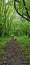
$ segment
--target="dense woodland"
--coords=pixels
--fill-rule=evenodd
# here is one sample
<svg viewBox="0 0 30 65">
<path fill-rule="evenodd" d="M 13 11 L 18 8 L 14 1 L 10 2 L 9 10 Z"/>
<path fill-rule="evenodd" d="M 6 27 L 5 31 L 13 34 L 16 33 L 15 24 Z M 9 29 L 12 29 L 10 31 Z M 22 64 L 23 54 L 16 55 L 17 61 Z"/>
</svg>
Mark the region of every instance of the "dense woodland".
<svg viewBox="0 0 30 65">
<path fill-rule="evenodd" d="M 22 14 L 25 18 L 22 17 L 17 13 L 14 7 L 14 0 L 6 0 L 8 1 L 4 0 L 0 0 L 0 48 L 1 48 L 5 47 L 5 43 L 9 40 L 14 36 L 16 36 L 17 40 L 17 41 L 21 43 L 21 48 L 25 49 L 28 53 L 27 59 L 28 57 L 30 60 L 30 20 L 29 22 L 30 18 L 30 0 L 25 0 L 26 7 L 25 5 L 24 7 L 23 0 L 16 0 L 16 8 L 20 14 Z M 3 54 L 5 52 L 2 50 L 0 50 L 0 54 Z M 25 19 L 27 17 L 27 20 Z M 27 13 L 28 10 L 28 15 Z M 26 9 L 27 9 L 27 10 L 26 11 Z"/>
<path fill-rule="evenodd" d="M 16 12 L 14 8 L 14 1 L 12 0 L 11 1 L 8 1 L 6 2 L 6 0 L 4 1 L 4 0 L 1 1 L 1 0 L 0 0 L 0 38 L 1 36 L 9 36 L 12 33 L 16 35 L 17 34 L 17 35 L 23 35 L 25 34 L 28 35 L 30 37 L 30 24 L 29 23 L 30 23 L 29 21 L 26 20 L 19 16 Z M 23 5 L 23 2 L 20 0 L 20 1 L 18 1 L 18 4 L 16 4 L 16 8 L 19 9 L 19 12 L 22 13 L 23 15 L 27 16 L 26 10 L 25 10 L 25 7 L 22 6 Z M 26 7 L 28 8 L 28 12 L 30 16 L 30 0 L 29 0 L 29 3 L 28 0 L 27 0 Z M 19 19 L 17 20 L 17 19 Z M 17 6 L 18 5 L 18 6 Z M 29 24 L 29 25 L 28 24 Z"/>
</svg>

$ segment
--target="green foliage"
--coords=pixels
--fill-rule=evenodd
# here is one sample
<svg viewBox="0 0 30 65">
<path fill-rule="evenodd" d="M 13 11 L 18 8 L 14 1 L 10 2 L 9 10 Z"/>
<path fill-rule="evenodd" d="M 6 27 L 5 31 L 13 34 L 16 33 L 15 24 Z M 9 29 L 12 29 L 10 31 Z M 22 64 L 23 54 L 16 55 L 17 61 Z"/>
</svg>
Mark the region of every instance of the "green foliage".
<svg viewBox="0 0 30 65">
<path fill-rule="evenodd" d="M 30 23 L 29 23 L 24 20 L 19 16 L 17 14 L 14 10 L 13 7 L 14 9 L 13 3 L 14 5 L 14 1 L 12 0 L 10 1 L 8 0 L 7 4 L 6 1 L 2 0 L 3 1 L 0 0 L 1 4 L 0 5 L 1 9 L 0 7 L 0 36 L 9 36 L 11 33 L 12 31 L 13 34 L 18 36 L 18 35 L 22 36 L 20 35 L 28 35 L 30 38 Z M 19 6 L 19 7 L 24 3 L 22 2 L 24 1 L 20 0 L 18 3 L 20 3 Z M 27 1 L 26 7 L 27 6 L 29 2 Z M 21 10 L 23 7 L 21 9 L 19 8 L 22 12 L 24 10 Z M 30 7 L 29 5 L 28 9 Z M 21 1 L 21 3 L 19 2 Z M 2 7 L 1 5 L 2 3 Z"/>
<path fill-rule="evenodd" d="M 29 1 L 27 0 L 15 0 L 15 8 L 17 12 L 18 10 L 18 14 L 19 13 L 25 17 L 26 19 L 26 17 L 29 18 L 30 14 L 30 0 Z"/>
<path fill-rule="evenodd" d="M 3 1 L 5 0 L 0 0 L 0 36 L 8 36 L 9 34 L 9 32 L 10 22 L 11 24 L 10 20 L 12 15 L 14 11 L 13 8 L 14 8 L 13 4 L 13 0 L 10 1 L 8 0 L 7 4 L 6 1 L 7 0 Z M 3 24 L 3 25 L 2 26 L 2 24 Z M 2 28 L 2 29 L 1 30 L 1 28 Z"/>
<path fill-rule="evenodd" d="M 28 60 L 30 60 L 30 38 L 28 36 L 24 35 L 25 36 L 19 36 L 18 35 L 17 40 L 19 43 L 19 49 L 20 47 L 23 51 L 25 55 L 25 58 Z M 27 56 L 26 54 L 27 52 Z"/>
<path fill-rule="evenodd" d="M 1 51 L 0 49 L 0 54 L 4 54 L 4 50 L 3 52 L 2 48 L 5 48 L 7 41 L 11 40 L 13 36 L 16 36 L 19 43 L 21 44 L 18 46 L 24 49 L 28 51 L 26 52 L 30 52 L 30 22 L 20 17 L 16 12 L 14 8 L 14 0 L 8 0 L 8 2 L 7 2 L 4 0 L 0 0 L 0 47 Z M 24 15 L 26 16 L 27 15 L 26 12 L 25 8 L 23 4 L 23 0 L 18 0 L 16 1 L 20 1 L 16 3 L 16 6 L 19 12 Z M 30 0 L 28 1 L 29 0 L 25 0 L 26 6 L 28 10 L 28 11 L 30 17 Z M 30 58 L 30 57 L 29 53 L 27 57 Z M 17 7 L 17 5 L 18 5 L 18 6 Z M 8 36 L 9 36 L 9 37 L 8 38 Z"/>
<path fill-rule="evenodd" d="M 14 21 L 13 23 L 12 21 L 11 27 L 11 31 L 17 36 L 18 36 L 21 35 L 19 36 L 26 35 L 29 37 L 30 37 L 30 22 L 22 22 L 21 20 L 19 21 L 18 19 L 18 23 Z"/>
</svg>

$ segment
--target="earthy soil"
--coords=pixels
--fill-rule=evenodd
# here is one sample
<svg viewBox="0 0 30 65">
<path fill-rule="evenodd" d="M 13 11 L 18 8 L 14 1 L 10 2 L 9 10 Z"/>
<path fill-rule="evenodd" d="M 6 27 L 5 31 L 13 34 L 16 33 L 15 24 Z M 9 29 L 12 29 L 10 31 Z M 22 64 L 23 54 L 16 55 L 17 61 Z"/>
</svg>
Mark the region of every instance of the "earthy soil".
<svg viewBox="0 0 30 65">
<path fill-rule="evenodd" d="M 30 61 L 28 62 L 25 58 L 25 56 L 24 56 L 22 51 L 19 47 L 18 41 L 17 43 L 16 40 L 13 38 L 11 41 L 7 42 L 7 45 L 5 49 L 6 52 L 5 55 L 0 56 L 0 65 L 30 65 Z"/>
</svg>

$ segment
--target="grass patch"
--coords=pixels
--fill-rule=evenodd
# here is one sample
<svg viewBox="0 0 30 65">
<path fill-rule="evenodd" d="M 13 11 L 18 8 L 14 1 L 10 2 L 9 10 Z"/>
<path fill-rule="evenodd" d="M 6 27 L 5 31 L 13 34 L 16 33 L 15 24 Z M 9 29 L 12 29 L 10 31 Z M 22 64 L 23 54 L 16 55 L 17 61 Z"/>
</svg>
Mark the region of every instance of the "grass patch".
<svg viewBox="0 0 30 65">
<path fill-rule="evenodd" d="M 3 55 L 5 53 L 3 49 L 6 47 L 6 43 L 11 40 L 12 37 L 0 37 L 0 55 Z"/>
<path fill-rule="evenodd" d="M 2 37 L 0 39 L 0 48 L 4 48 L 7 42 L 8 41 L 12 38 L 8 37 L 4 37 L 6 38 Z"/>
<path fill-rule="evenodd" d="M 19 43 L 19 48 L 21 48 L 25 51 L 27 52 L 24 52 L 28 54 L 24 56 L 29 59 L 30 59 L 30 38 L 28 36 L 24 35 L 25 36 L 19 36 L 18 35 L 17 40 Z"/>
</svg>

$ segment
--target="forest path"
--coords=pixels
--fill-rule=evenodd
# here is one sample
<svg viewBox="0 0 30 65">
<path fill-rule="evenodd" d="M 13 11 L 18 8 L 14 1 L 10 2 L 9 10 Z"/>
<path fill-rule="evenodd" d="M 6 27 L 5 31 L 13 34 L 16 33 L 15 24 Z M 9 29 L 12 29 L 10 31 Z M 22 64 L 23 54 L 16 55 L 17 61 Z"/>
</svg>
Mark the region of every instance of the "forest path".
<svg viewBox="0 0 30 65">
<path fill-rule="evenodd" d="M 15 39 L 14 41 L 14 37 L 12 40 L 8 42 L 6 48 L 6 52 L 5 56 L 4 56 L 1 58 L 0 59 L 2 61 L 0 65 L 26 65 L 30 65 L 30 64 L 28 64 L 26 58 L 25 60 L 23 53 L 22 55 L 22 50 L 18 47 L 18 43 L 17 43 Z"/>
</svg>

